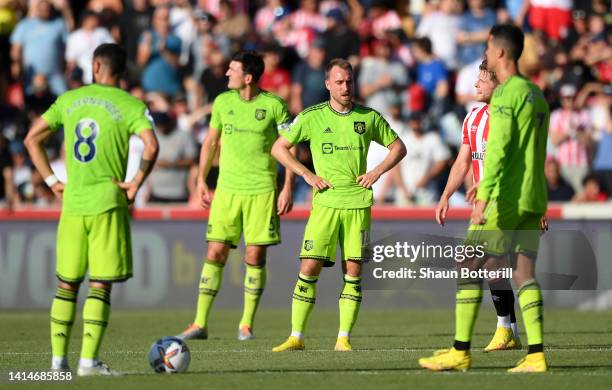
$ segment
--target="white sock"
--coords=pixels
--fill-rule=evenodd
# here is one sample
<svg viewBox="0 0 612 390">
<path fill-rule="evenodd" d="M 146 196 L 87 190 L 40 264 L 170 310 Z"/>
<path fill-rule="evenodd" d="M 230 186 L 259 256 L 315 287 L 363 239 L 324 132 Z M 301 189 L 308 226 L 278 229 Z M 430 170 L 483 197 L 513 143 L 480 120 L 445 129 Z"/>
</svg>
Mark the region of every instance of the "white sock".
<svg viewBox="0 0 612 390">
<path fill-rule="evenodd" d="M 92 359 L 80 358 L 79 365 L 79 367 L 87 368 L 91 368 L 95 366 L 97 363 L 97 359 Z"/>
<path fill-rule="evenodd" d="M 506 315 L 508 316 L 497 316 L 498 320 L 497 325 L 498 329 L 500 327 L 507 328 L 511 328 L 510 317 L 510 315 Z"/>
<path fill-rule="evenodd" d="M 511 323 L 511 328 L 513 332 L 514 337 L 516 340 L 520 340 L 520 337 L 518 329 L 516 323 Z"/>
<path fill-rule="evenodd" d="M 299 338 L 301 340 L 303 340 L 303 334 L 300 332 L 296 331 L 292 331 L 291 334 L 291 336 Z"/>
<path fill-rule="evenodd" d="M 60 369 L 68 367 L 68 362 L 67 357 L 61 357 L 53 356 L 52 359 L 51 369 Z"/>
<path fill-rule="evenodd" d="M 348 337 L 350 336 L 349 332 L 345 331 L 339 331 L 338 334 L 338 338 L 343 337 Z"/>
</svg>

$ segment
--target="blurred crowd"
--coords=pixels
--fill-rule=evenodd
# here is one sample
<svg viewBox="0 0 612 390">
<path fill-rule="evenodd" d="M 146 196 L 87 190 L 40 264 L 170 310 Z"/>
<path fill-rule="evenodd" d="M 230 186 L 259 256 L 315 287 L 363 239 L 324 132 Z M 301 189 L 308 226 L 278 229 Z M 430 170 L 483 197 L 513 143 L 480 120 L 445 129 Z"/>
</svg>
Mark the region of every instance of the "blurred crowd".
<svg viewBox="0 0 612 390">
<path fill-rule="evenodd" d="M 121 86 L 146 102 L 154 117 L 160 144 L 160 158 L 136 204 L 193 203 L 199 147 L 206 133 L 213 99 L 227 89 L 225 74 L 230 57 L 239 50 L 258 50 L 264 54 L 265 70 L 259 86 L 284 98 L 292 114 L 327 99 L 323 71 L 326 61 L 338 57 L 349 59 L 356 71 L 356 100 L 381 112 L 405 142 L 409 153 L 397 168 L 380 179 L 375 188 L 376 204 L 435 205 L 461 142 L 463 118 L 475 104 L 475 84 L 490 28 L 497 23 L 515 23 L 526 32 L 525 49 L 520 61 L 520 71 L 543 89 L 551 107 L 546 173 L 550 201 L 605 202 L 612 187 L 612 124 L 610 112 L 612 97 L 612 15 L 609 0 L 407 0 L 401 1 L 365 0 L 0 0 L 0 169 L 0 197 L 9 208 L 27 204 L 47 206 L 58 203 L 31 164 L 22 142 L 32 120 L 45 111 L 59 94 L 91 82 L 91 57 L 97 44 L 119 41 L 127 50 L 129 65 Z M 62 180 L 66 179 L 61 131 L 46 145 L 55 173 Z M 136 172 L 142 146 L 137 138 L 131 140 L 128 178 Z M 295 189 L 296 203 L 309 203 L 310 189 L 299 177 Z M 373 144 L 367 161 L 371 168 L 385 157 L 386 149 Z M 309 149 L 302 144 L 297 154 L 304 163 L 312 165 Z M 207 181 L 214 188 L 218 170 L 215 165 Z M 459 192 L 450 204 L 467 205 Z"/>
</svg>

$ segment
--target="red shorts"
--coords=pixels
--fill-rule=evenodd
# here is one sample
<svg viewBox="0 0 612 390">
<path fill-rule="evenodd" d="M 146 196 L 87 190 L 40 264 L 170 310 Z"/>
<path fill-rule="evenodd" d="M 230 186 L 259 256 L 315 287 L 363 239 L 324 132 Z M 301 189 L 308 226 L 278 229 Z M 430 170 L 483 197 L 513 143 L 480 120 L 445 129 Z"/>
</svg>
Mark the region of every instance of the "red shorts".
<svg viewBox="0 0 612 390">
<path fill-rule="evenodd" d="M 572 24 L 572 14 L 570 9 L 549 8 L 537 7 L 530 7 L 529 12 L 529 23 L 534 30 L 543 30 L 549 38 L 552 39 L 558 40 L 566 36 L 569 28 Z"/>
</svg>

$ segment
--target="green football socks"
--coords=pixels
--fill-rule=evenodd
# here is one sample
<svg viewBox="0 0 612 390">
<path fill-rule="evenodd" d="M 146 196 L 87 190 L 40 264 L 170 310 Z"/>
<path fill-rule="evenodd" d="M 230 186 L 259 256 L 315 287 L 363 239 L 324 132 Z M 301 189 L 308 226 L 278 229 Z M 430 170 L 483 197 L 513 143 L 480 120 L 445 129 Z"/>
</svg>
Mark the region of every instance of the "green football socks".
<svg viewBox="0 0 612 390">
<path fill-rule="evenodd" d="M 105 331 L 107 327 L 110 314 L 110 289 L 98 288 L 90 287 L 83 311 L 83 340 L 81 354 L 81 359 L 97 359 L 99 350 Z"/>
<path fill-rule="evenodd" d="M 244 284 L 244 303 L 243 314 L 240 322 L 240 326 L 247 326 L 251 328 L 253 327 L 254 317 L 263 292 L 266 284 L 266 270 L 265 265 L 257 266 L 246 264 L 246 270 Z"/>
<path fill-rule="evenodd" d="M 519 288 L 518 295 L 519 302 L 527 335 L 529 347 L 528 353 L 543 352 L 543 301 L 540 287 L 535 279 L 530 279 Z"/>
<path fill-rule="evenodd" d="M 52 357 L 66 357 L 71 332 L 74 321 L 76 310 L 78 292 L 65 289 L 58 286 L 51 308 L 50 319 L 50 324 L 52 351 Z"/>
<path fill-rule="evenodd" d="M 339 311 L 340 317 L 339 336 L 349 336 L 350 333 L 357 319 L 362 298 L 361 279 L 360 277 L 353 277 L 345 274 L 344 279 L 344 285 L 339 300 Z"/>
<path fill-rule="evenodd" d="M 303 334 L 308 318 L 314 307 L 316 299 L 316 283 L 318 279 L 318 276 L 307 276 L 300 273 L 298 277 L 294 291 L 292 303 L 292 315 L 291 319 L 292 327 L 292 335 L 301 338 Z"/>
<path fill-rule="evenodd" d="M 483 294 L 482 287 L 482 280 L 467 280 L 459 279 L 458 284 L 458 289 L 456 295 L 455 326 L 455 340 L 454 347 L 458 350 L 469 350 L 473 330 L 477 317 Z"/>
<path fill-rule="evenodd" d="M 208 319 L 213 303 L 222 282 L 224 269 L 223 265 L 207 260 L 203 267 L 199 288 L 199 293 L 197 305 L 197 309 L 194 323 L 203 328 L 207 328 Z"/>
</svg>

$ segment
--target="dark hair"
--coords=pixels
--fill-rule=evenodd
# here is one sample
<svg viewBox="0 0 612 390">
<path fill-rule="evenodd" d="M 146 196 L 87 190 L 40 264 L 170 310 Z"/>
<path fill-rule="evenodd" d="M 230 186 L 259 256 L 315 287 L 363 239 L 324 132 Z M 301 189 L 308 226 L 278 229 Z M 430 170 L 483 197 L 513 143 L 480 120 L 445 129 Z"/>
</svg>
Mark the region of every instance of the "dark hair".
<svg viewBox="0 0 612 390">
<path fill-rule="evenodd" d="M 127 57 L 125 51 L 122 47 L 117 44 L 113 43 L 105 43 L 98 46 L 95 50 L 93 54 L 94 59 L 98 58 L 103 60 L 107 65 L 110 71 L 113 76 L 118 76 L 122 75 L 125 70 Z"/>
<path fill-rule="evenodd" d="M 429 55 L 433 54 L 432 53 L 432 45 L 431 40 L 427 37 L 422 37 L 414 40 L 414 44 Z"/>
<path fill-rule="evenodd" d="M 492 27 L 490 31 L 490 34 L 498 45 L 502 47 L 508 52 L 508 56 L 513 60 L 517 62 L 521 55 L 524 47 L 524 35 L 521 29 L 513 25 L 507 24 L 499 24 Z"/>
<path fill-rule="evenodd" d="M 351 75 L 353 74 L 353 70 L 352 66 L 348 60 L 341 58 L 334 58 L 326 65 L 325 72 L 325 79 L 328 80 L 332 68 L 336 66 L 351 73 Z"/>
<path fill-rule="evenodd" d="M 254 83 L 257 83 L 264 71 L 265 66 L 263 61 L 263 57 L 258 53 L 253 51 L 241 51 L 236 54 L 232 57 L 232 61 L 241 62 L 243 71 L 246 74 L 250 74 L 253 78 Z"/>
<path fill-rule="evenodd" d="M 485 72 L 491 81 L 497 82 L 497 80 L 495 72 L 488 69 L 488 66 L 486 58 L 485 57 L 479 66 L 479 71 L 484 72 Z"/>
</svg>

